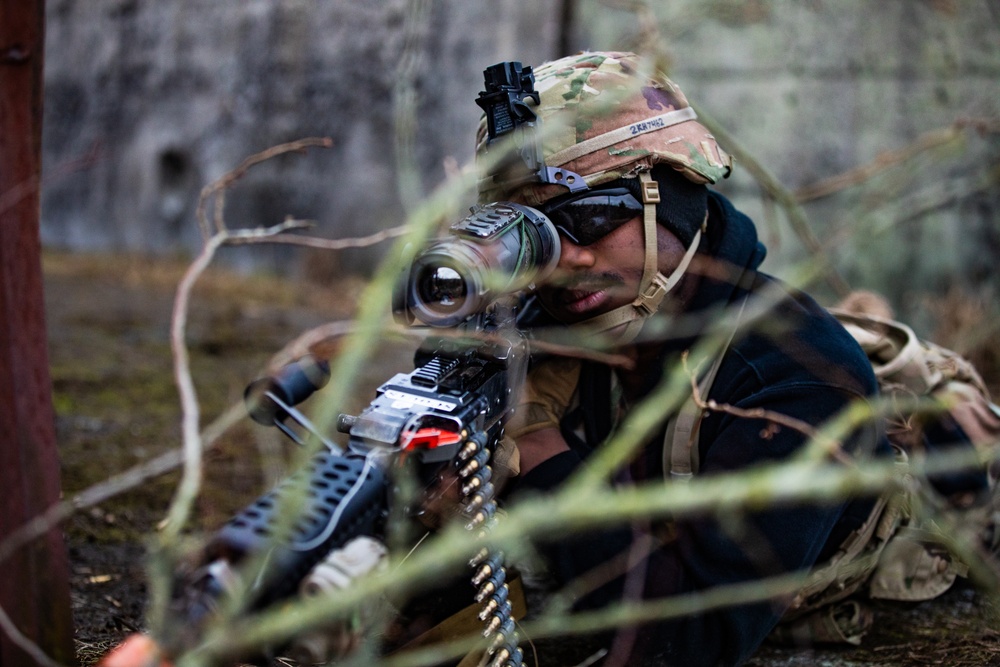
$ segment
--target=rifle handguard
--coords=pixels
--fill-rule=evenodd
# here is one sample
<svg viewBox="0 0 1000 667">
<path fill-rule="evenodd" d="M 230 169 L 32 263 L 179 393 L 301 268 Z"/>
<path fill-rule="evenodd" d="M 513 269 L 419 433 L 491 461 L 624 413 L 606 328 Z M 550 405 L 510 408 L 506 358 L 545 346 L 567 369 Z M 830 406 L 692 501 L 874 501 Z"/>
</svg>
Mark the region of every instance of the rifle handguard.
<svg viewBox="0 0 1000 667">
<path fill-rule="evenodd" d="M 309 465 L 233 517 L 220 531 L 207 550 L 238 564 L 246 555 L 271 550 L 253 605 L 260 607 L 293 594 L 298 584 L 328 554 L 357 536 L 379 534 L 388 508 L 388 486 L 383 470 L 361 456 L 342 456 L 323 450 L 314 456 Z M 279 514 L 284 506 L 288 512 L 296 501 L 304 504 L 287 536 L 274 535 L 282 520 Z"/>
</svg>

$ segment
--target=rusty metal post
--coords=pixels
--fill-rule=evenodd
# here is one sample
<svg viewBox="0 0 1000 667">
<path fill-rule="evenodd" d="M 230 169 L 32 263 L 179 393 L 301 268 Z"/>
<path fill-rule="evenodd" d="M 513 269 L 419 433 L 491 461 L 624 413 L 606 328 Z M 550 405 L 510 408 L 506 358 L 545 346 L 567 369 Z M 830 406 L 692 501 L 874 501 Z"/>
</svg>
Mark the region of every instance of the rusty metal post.
<svg viewBox="0 0 1000 667">
<path fill-rule="evenodd" d="M 44 316 L 39 233 L 39 200 L 44 28 L 44 0 L 0 0 L 0 540 L 58 501 L 60 488 Z M 64 664 L 74 664 L 67 555 L 61 532 L 57 529 L 15 553 L 0 565 L 0 604 L 22 636 L 19 643 L 0 629 L 0 666 L 35 665 L 37 661 L 22 648 L 25 638 L 39 647 L 52 659 Z"/>
</svg>

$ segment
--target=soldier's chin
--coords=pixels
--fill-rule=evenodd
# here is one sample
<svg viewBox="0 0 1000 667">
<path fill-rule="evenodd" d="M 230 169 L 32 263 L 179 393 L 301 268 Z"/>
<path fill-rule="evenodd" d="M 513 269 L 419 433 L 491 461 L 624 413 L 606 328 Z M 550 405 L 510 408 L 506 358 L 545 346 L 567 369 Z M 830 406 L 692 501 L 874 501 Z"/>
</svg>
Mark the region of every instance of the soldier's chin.
<svg viewBox="0 0 1000 667">
<path fill-rule="evenodd" d="M 628 337 L 626 335 L 630 324 L 627 322 L 622 324 L 618 325 L 599 334 L 604 341 L 607 347 L 611 349 L 632 343 L 634 339 L 635 335 Z"/>
<path fill-rule="evenodd" d="M 586 349 L 609 352 L 632 342 L 633 336 L 628 336 L 628 322 L 606 329 L 601 330 L 588 326 L 586 322 L 576 322 L 579 327 L 576 331 L 579 335 L 579 344 Z"/>
</svg>

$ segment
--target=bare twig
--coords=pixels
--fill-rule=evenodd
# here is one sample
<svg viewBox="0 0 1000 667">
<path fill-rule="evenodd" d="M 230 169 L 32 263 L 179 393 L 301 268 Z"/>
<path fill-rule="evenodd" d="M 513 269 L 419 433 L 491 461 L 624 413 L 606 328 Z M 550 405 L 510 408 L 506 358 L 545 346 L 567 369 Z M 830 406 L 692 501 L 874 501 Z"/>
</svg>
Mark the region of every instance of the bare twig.
<svg viewBox="0 0 1000 667">
<path fill-rule="evenodd" d="M 0 626 L 10 639 L 32 658 L 36 663 L 42 667 L 62 667 L 61 663 L 52 660 L 37 644 L 20 632 L 20 631 L 2 607 L 0 607 Z"/>
<path fill-rule="evenodd" d="M 232 232 L 225 230 L 212 236 L 182 278 L 176 293 L 171 321 L 171 347 L 174 358 L 174 373 L 180 396 L 182 415 L 182 445 L 184 453 L 184 461 L 182 478 L 170 508 L 162 539 L 166 544 L 177 537 L 185 524 L 191 506 L 200 486 L 202 453 L 203 447 L 199 432 L 199 404 L 190 371 L 189 355 L 186 344 L 186 326 L 189 301 L 195 282 L 207 268 L 219 248 L 228 243 L 250 243 L 267 241 L 269 237 L 283 232 L 298 225 L 294 220 L 267 228 Z"/>
<path fill-rule="evenodd" d="M 607 649 L 600 649 L 586 659 L 575 667 L 589 667 L 595 664 L 600 660 L 606 656 L 608 652 Z"/>
<path fill-rule="evenodd" d="M 739 418 L 766 420 L 778 425 L 787 427 L 804 435 L 815 442 L 819 442 L 821 448 L 836 460 L 846 465 L 855 465 L 853 459 L 845 452 L 839 440 L 828 438 L 819 430 L 809 423 L 799 419 L 773 411 L 762 408 L 743 409 L 727 404 L 720 404 L 711 399 L 706 401 L 702 396 L 698 384 L 698 367 L 692 370 L 688 368 L 688 352 L 684 351 L 681 356 L 682 364 L 684 371 L 689 377 L 693 400 L 699 409 L 730 414 Z"/>
<path fill-rule="evenodd" d="M 963 118 L 957 120 L 949 126 L 933 130 L 920 135 L 915 141 L 899 149 L 881 153 L 871 162 L 798 189 L 794 194 L 796 201 L 804 202 L 828 196 L 836 192 L 861 184 L 887 169 L 912 159 L 922 153 L 948 144 L 962 138 L 964 129 L 971 128 L 981 133 L 993 133 L 1000 132 L 1000 119 L 984 118 Z"/>
<path fill-rule="evenodd" d="M 339 321 L 324 324 L 313 328 L 301 334 L 275 354 L 268 363 L 268 370 L 275 371 L 309 353 L 317 359 L 328 360 L 335 356 L 339 347 L 337 340 L 357 330 L 354 321 Z"/>
<path fill-rule="evenodd" d="M 769 196 L 784 209 L 791 226 L 808 252 L 826 266 L 825 280 L 839 297 L 844 297 L 851 291 L 847 282 L 827 260 L 826 251 L 813 232 L 807 216 L 796 196 L 789 190 L 721 125 L 700 108 L 696 107 L 699 119 L 716 137 L 721 145 L 754 177 Z"/>
<path fill-rule="evenodd" d="M 880 153 L 872 162 L 800 188 L 793 193 L 797 201 L 802 202 L 818 199 L 863 183 L 880 173 L 896 165 L 909 160 L 923 152 L 953 142 L 963 134 L 954 124 L 945 128 L 938 129 L 921 135 L 916 141 L 898 150 Z"/>
<path fill-rule="evenodd" d="M 67 174 L 87 169 L 97 162 L 100 157 L 99 145 L 95 143 L 87 152 L 78 157 L 59 163 L 52 170 L 41 177 L 34 176 L 24 180 L 6 191 L 0 194 L 0 216 L 17 204 L 24 198 L 31 195 L 51 182 Z"/>
<path fill-rule="evenodd" d="M 223 211 L 225 199 L 225 191 L 234 183 L 245 175 L 248 170 L 254 166 L 282 154 L 293 152 L 300 152 L 310 147 L 317 147 L 328 148 L 333 146 L 332 140 L 328 137 L 321 138 L 307 138 L 285 143 L 272 147 L 248 157 L 238 166 L 202 189 L 196 210 L 196 217 L 206 243 L 213 235 L 206 213 L 208 200 L 215 195 L 214 219 L 215 233 L 225 232 L 226 228 L 223 217 Z"/>
<path fill-rule="evenodd" d="M 789 461 L 766 465 L 752 470 L 697 478 L 682 486 L 668 483 L 628 487 L 579 490 L 566 487 L 554 495 L 533 497 L 510 507 L 507 520 L 499 523 L 487 541 L 503 549 L 541 535 L 555 539 L 584 526 L 593 529 L 656 516 L 680 517 L 705 512 L 720 514 L 743 508 L 755 509 L 790 502 L 826 501 L 882 492 L 898 480 L 897 463 L 883 460 L 856 467 L 813 461 Z M 233 654 L 250 647 L 275 642 L 322 624 L 389 590 L 401 596 L 466 559 L 474 539 L 460 524 L 451 525 L 397 567 L 364 580 L 334 596 L 313 599 L 275 609 L 210 630 L 201 647 L 206 659 Z M 797 589 L 806 573 L 795 573 L 784 578 L 724 587 L 646 605 L 634 611 L 617 609 L 599 613 L 571 626 L 563 619 L 545 619 L 540 630 L 533 628 L 536 637 L 557 630 L 544 624 L 560 625 L 559 634 L 698 612 L 745 601 L 768 599 Z M 982 456 L 996 457 L 995 447 L 985 454 L 970 452 L 951 453 L 921 462 L 922 474 L 982 464 Z M 399 664 L 430 664 L 400 660 Z"/>
<path fill-rule="evenodd" d="M 325 250 L 341 250 L 365 247 L 377 244 L 406 234 L 410 228 L 406 224 L 383 230 L 367 236 L 341 239 L 329 239 L 307 236 L 289 235 L 281 234 L 269 237 L 268 243 L 297 245 Z"/>
</svg>

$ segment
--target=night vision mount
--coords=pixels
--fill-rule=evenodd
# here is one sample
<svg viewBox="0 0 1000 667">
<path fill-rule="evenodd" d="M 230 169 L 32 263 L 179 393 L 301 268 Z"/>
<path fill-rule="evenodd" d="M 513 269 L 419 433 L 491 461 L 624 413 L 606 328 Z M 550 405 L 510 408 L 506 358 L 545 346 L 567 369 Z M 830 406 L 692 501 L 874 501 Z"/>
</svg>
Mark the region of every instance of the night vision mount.
<svg viewBox="0 0 1000 667">
<path fill-rule="evenodd" d="M 534 90 L 534 75 L 531 67 L 515 61 L 506 61 L 491 66 L 484 70 L 485 91 L 480 92 L 476 102 L 485 112 L 488 132 L 487 148 L 497 140 L 510 135 L 511 143 L 501 149 L 509 152 L 492 171 L 492 178 L 495 184 L 508 189 L 527 183 L 537 182 L 561 185 L 574 192 L 588 189 L 583 177 L 574 172 L 546 165 L 542 153 L 541 137 L 539 133 L 540 120 L 529 102 L 536 106 L 540 104 L 539 93 Z"/>
</svg>

